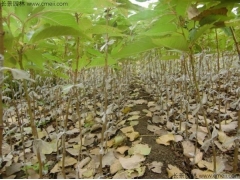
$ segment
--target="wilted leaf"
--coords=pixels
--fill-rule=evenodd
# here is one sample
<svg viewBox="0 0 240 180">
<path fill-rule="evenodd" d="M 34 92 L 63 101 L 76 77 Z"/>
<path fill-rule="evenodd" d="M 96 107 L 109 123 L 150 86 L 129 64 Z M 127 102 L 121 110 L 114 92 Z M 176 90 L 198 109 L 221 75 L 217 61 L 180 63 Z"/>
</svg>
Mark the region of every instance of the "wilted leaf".
<svg viewBox="0 0 240 180">
<path fill-rule="evenodd" d="M 151 150 L 151 148 L 146 144 L 136 144 L 136 145 L 132 147 L 128 150 L 128 154 L 130 155 L 134 154 L 149 155 L 149 154 Z"/>
<path fill-rule="evenodd" d="M 92 178 L 94 174 L 94 170 L 92 169 L 89 169 L 85 170 L 82 174 L 83 177 L 92 179 L 91 176 Z"/>
<path fill-rule="evenodd" d="M 192 165 L 196 164 L 200 161 L 202 160 L 203 154 L 202 152 L 198 152 L 195 157 L 191 158 L 190 159 Z"/>
<path fill-rule="evenodd" d="M 65 161 L 64 165 L 65 167 L 70 166 L 71 166 L 77 163 L 77 160 L 71 157 L 67 156 L 66 158 L 65 156 Z M 61 168 L 62 166 L 62 159 L 59 163 L 58 161 L 58 164 Z"/>
<path fill-rule="evenodd" d="M 130 141 L 134 141 L 136 139 L 140 136 L 139 132 L 134 132 L 136 131 L 130 133 L 126 133 L 126 136 L 130 138 L 129 139 Z"/>
<path fill-rule="evenodd" d="M 161 129 L 161 128 L 155 125 L 152 125 L 148 124 L 147 127 L 148 130 L 154 133 L 159 130 Z"/>
<path fill-rule="evenodd" d="M 80 168 L 80 169 L 84 167 L 84 166 L 90 162 L 91 158 L 89 157 L 84 158 L 86 159 L 80 160 L 82 161 L 78 164 L 78 168 Z"/>
<path fill-rule="evenodd" d="M 186 179 L 187 177 L 180 169 L 175 166 L 173 166 L 170 164 L 169 164 L 167 169 L 168 175 L 169 178 L 178 179 Z"/>
<path fill-rule="evenodd" d="M 120 154 L 124 154 L 125 152 L 126 151 L 130 148 L 127 146 L 120 146 L 122 147 L 118 147 L 116 151 L 120 153 Z"/>
<path fill-rule="evenodd" d="M 30 179 L 38 179 L 41 177 L 39 175 L 34 169 L 30 168 L 31 169 L 27 169 L 28 177 Z"/>
<path fill-rule="evenodd" d="M 191 172 L 194 177 L 194 178 L 205 179 L 203 178 L 208 179 L 214 179 L 213 173 L 214 174 L 213 172 L 206 170 L 208 171 L 204 171 L 197 169 L 193 169 Z"/>
<path fill-rule="evenodd" d="M 138 167 L 140 167 L 140 163 L 145 160 L 145 157 L 144 156 L 139 154 L 136 154 L 132 156 L 133 157 L 127 158 L 119 157 L 119 160 L 121 164 L 124 169 L 134 169 Z"/>
<path fill-rule="evenodd" d="M 56 164 L 55 165 L 51 170 L 50 173 L 56 173 L 61 171 L 61 168 L 60 168 L 58 163 Z"/>
<path fill-rule="evenodd" d="M 157 139 L 156 140 L 157 143 L 159 144 L 170 145 L 170 141 L 174 141 L 175 139 L 173 134 L 167 134 L 162 136 L 161 136 Z"/>
<path fill-rule="evenodd" d="M 148 164 L 148 168 L 154 172 L 157 173 L 161 173 L 162 172 L 161 167 L 162 169 L 163 163 L 161 162 L 153 161 L 152 163 Z"/>
<path fill-rule="evenodd" d="M 228 132 L 232 131 L 236 129 L 238 125 L 238 122 L 236 121 L 232 121 L 234 122 L 230 122 L 229 124 L 223 124 L 221 125 L 222 131 L 227 132 Z M 218 128 L 219 128 L 219 124 L 214 125 Z"/>
<path fill-rule="evenodd" d="M 113 179 L 127 179 L 128 178 L 128 174 L 127 171 L 120 171 L 116 173 L 113 177 Z"/>
<path fill-rule="evenodd" d="M 78 156 L 79 154 L 79 150 L 78 149 L 70 148 L 69 148 L 65 150 L 67 151 L 67 152 L 74 156 Z"/>
<path fill-rule="evenodd" d="M 190 158 L 194 157 L 194 155 L 195 147 L 193 143 L 189 141 L 183 141 L 182 144 L 184 153 L 183 151 L 183 153 L 185 156 Z M 197 151 L 196 152 L 197 154 L 201 152 L 200 151 L 197 147 Z"/>
<path fill-rule="evenodd" d="M 175 142 L 179 142 L 183 140 L 183 137 L 180 135 L 174 135 L 174 140 Z"/>
<path fill-rule="evenodd" d="M 216 157 L 216 173 L 218 174 L 222 172 L 225 168 L 225 161 L 219 157 Z M 214 166 L 213 162 L 209 162 L 202 160 L 198 163 L 198 166 L 201 168 L 207 168 L 209 170 L 214 171 Z"/>
<path fill-rule="evenodd" d="M 134 130 L 132 126 L 127 126 L 129 127 L 125 127 L 121 129 L 120 129 L 124 134 L 129 132 L 133 132 Z"/>
<path fill-rule="evenodd" d="M 102 165 L 104 168 L 107 164 L 109 167 L 112 163 L 113 165 L 113 163 L 116 159 L 114 155 L 113 150 L 109 150 L 103 157 L 102 161 Z"/>
<path fill-rule="evenodd" d="M 11 152 L 11 148 L 10 145 L 6 144 L 8 143 L 3 143 L 2 146 L 2 154 L 5 155 L 10 153 Z"/>
<path fill-rule="evenodd" d="M 21 171 L 21 167 L 24 165 L 21 163 L 13 163 L 15 164 L 10 165 L 12 166 L 6 167 L 6 175 L 9 176 L 17 172 Z"/>
<path fill-rule="evenodd" d="M 113 174 L 114 174 L 119 171 L 123 169 L 123 168 L 119 160 L 117 160 L 119 159 L 115 160 L 113 164 L 110 165 L 110 173 Z"/>
<path fill-rule="evenodd" d="M 139 119 L 141 117 L 138 115 L 134 115 L 130 117 L 126 120 L 129 120 L 130 121 Z"/>
</svg>

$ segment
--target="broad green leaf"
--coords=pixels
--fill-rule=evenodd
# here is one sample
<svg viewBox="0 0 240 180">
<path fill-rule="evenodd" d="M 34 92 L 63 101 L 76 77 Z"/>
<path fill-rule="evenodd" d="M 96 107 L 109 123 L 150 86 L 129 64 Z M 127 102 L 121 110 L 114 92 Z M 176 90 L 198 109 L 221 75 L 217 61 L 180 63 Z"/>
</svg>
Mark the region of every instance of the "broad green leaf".
<svg viewBox="0 0 240 180">
<path fill-rule="evenodd" d="M 85 54 L 79 59 L 78 66 L 78 70 L 79 70 L 88 65 L 90 62 L 87 56 Z M 75 70 L 76 68 L 76 64 L 74 61 L 72 65 L 72 70 Z"/>
<path fill-rule="evenodd" d="M 144 34 L 142 35 L 155 36 L 162 36 L 168 34 L 172 33 L 170 32 L 175 32 L 177 30 L 176 25 L 172 24 L 173 23 L 170 23 L 166 24 L 162 24 L 154 26 L 150 29 L 147 31 L 141 34 Z"/>
<path fill-rule="evenodd" d="M 33 35 L 32 40 L 31 38 L 32 42 L 34 42 L 44 39 L 52 37 L 61 36 L 71 35 L 74 36 L 80 36 L 83 34 L 80 31 L 75 29 L 71 27 L 61 26 L 50 26 L 52 27 L 48 27 L 37 33 Z"/>
<path fill-rule="evenodd" d="M 45 60 L 52 61 L 61 62 L 61 59 L 59 57 L 51 55 L 50 53 L 44 53 L 43 56 L 45 59 Z"/>
<path fill-rule="evenodd" d="M 45 60 L 42 56 L 42 53 L 40 51 L 36 50 L 29 50 L 25 52 L 24 55 L 25 56 L 27 61 L 29 62 L 29 61 L 33 63 L 34 63 L 35 67 L 37 64 L 38 68 L 43 68 L 43 64 Z"/>
<path fill-rule="evenodd" d="M 185 1 L 181 0 L 177 0 L 176 5 L 176 11 L 178 16 L 183 16 L 184 18 L 186 14 L 187 8 L 191 2 L 189 1 L 183 0 Z"/>
<path fill-rule="evenodd" d="M 161 46 L 176 50 L 183 51 L 188 51 L 189 49 L 189 44 L 186 40 L 182 35 L 174 34 L 176 35 L 168 36 L 168 37 L 152 39 L 153 43 L 154 43 L 159 46 L 161 47 Z"/>
<path fill-rule="evenodd" d="M 202 35 L 209 29 L 214 26 L 210 24 L 206 24 L 206 25 L 200 27 L 196 29 L 192 29 L 189 34 L 190 37 L 189 38 L 192 43 L 193 43 Z"/>
<path fill-rule="evenodd" d="M 105 56 L 99 56 L 101 57 L 97 57 L 92 60 L 88 67 L 101 67 L 105 65 Z M 109 55 L 108 58 L 108 65 L 112 65 L 117 63 L 118 62 Z"/>
<path fill-rule="evenodd" d="M 70 13 L 56 12 L 47 12 L 43 14 L 42 13 L 41 18 L 42 18 L 47 22 L 51 24 L 51 25 L 62 26 L 69 26 L 74 28 L 78 26 L 78 25 L 73 15 L 69 14 Z"/>
<path fill-rule="evenodd" d="M 105 25 L 98 25 L 94 26 L 90 28 L 87 31 L 86 29 L 86 33 L 95 34 L 107 34 L 107 33 L 111 36 L 126 36 L 123 34 L 121 34 L 121 31 L 119 29 Z"/>
<path fill-rule="evenodd" d="M 148 10 L 141 11 L 136 14 L 133 15 L 129 17 L 129 20 L 132 21 L 146 20 L 156 17 L 160 15 L 158 11 L 154 10 L 150 10 L 146 9 Z"/>
<path fill-rule="evenodd" d="M 115 58 L 122 58 L 131 56 L 136 55 L 143 52 L 153 49 L 157 47 L 157 45 L 153 43 L 151 39 L 147 37 L 144 37 L 144 38 L 134 41 L 130 43 L 125 46 L 119 51 L 112 55 Z"/>
<path fill-rule="evenodd" d="M 33 8 L 33 7 L 25 5 L 26 6 L 22 6 L 18 7 L 20 6 L 15 6 L 15 16 L 19 17 L 17 18 L 20 19 L 22 23 L 23 22 L 30 16 L 28 15 L 32 13 L 31 12 Z M 11 1 L 12 3 L 14 2 L 12 1 Z"/>
</svg>

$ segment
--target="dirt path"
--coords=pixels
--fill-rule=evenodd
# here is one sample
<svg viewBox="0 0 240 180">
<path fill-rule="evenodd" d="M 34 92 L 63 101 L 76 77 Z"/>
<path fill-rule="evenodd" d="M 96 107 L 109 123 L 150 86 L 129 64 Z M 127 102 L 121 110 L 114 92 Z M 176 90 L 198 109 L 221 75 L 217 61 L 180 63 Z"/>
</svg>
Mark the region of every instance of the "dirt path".
<svg viewBox="0 0 240 180">
<path fill-rule="evenodd" d="M 161 145 L 156 143 L 156 139 L 159 137 L 155 135 L 152 132 L 148 131 L 147 126 L 150 121 L 152 123 L 151 117 L 147 117 L 145 112 L 142 111 L 145 109 L 149 109 L 147 105 L 148 104 L 140 104 L 142 105 L 137 105 L 132 108 L 132 111 L 139 111 L 141 112 L 140 116 L 139 123 L 138 125 L 134 126 L 135 131 L 139 132 L 142 138 L 142 143 L 147 144 L 151 147 L 151 152 L 146 158 L 145 165 L 154 161 L 161 162 L 163 163 L 162 171 L 160 174 L 152 172 L 152 171 L 147 169 L 143 177 L 140 178 L 145 179 L 168 179 L 168 177 L 167 168 L 169 164 L 176 166 L 189 177 L 191 177 L 190 170 L 186 165 L 187 164 L 187 159 L 183 156 L 181 144 L 174 144 L 175 149 L 174 151 L 173 144 L 169 146 Z M 132 89 L 138 89 L 139 93 L 138 97 L 134 98 L 137 100 L 142 99 L 149 101 L 153 101 L 153 98 L 145 91 L 138 85 L 134 85 L 133 84 Z M 159 124 L 155 124 L 153 125 L 157 125 Z"/>
</svg>

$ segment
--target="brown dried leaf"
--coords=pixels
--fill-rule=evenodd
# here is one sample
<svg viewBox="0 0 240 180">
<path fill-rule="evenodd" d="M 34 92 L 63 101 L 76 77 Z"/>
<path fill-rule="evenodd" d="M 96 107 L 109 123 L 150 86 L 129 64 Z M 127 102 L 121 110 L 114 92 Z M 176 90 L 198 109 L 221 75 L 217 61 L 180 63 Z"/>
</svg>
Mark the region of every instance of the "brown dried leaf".
<svg viewBox="0 0 240 180">
<path fill-rule="evenodd" d="M 130 141 L 134 141 L 136 139 L 140 136 L 139 132 L 134 132 L 136 131 L 130 133 L 126 133 L 126 136 L 130 138 L 129 139 Z"/>
<path fill-rule="evenodd" d="M 194 177 L 194 178 L 205 179 L 203 178 L 208 179 L 214 179 L 214 175 L 213 177 L 214 173 L 212 171 L 206 170 L 208 171 L 204 171 L 197 169 L 193 169 L 191 172 Z"/>
<path fill-rule="evenodd" d="M 79 150 L 78 149 L 70 148 L 69 148 L 65 150 L 67 151 L 67 152 L 74 156 L 78 156 L 79 154 Z"/>
<path fill-rule="evenodd" d="M 71 166 L 77 163 L 77 160 L 72 157 L 67 156 L 66 158 L 65 156 L 65 161 L 64 165 L 65 167 L 70 166 Z M 62 167 L 62 160 L 59 162 L 58 163 L 59 167 Z"/>
<path fill-rule="evenodd" d="M 9 176 L 17 172 L 21 171 L 22 163 L 15 163 L 13 164 L 8 167 L 6 167 L 6 175 Z"/>
<path fill-rule="evenodd" d="M 127 126 L 129 127 L 125 127 L 121 129 L 120 130 L 125 134 L 131 132 L 135 131 L 134 130 L 132 126 Z"/>
<path fill-rule="evenodd" d="M 148 124 L 147 127 L 148 130 L 154 133 L 159 130 L 161 129 L 161 128 L 155 125 L 152 125 Z"/>
<path fill-rule="evenodd" d="M 161 136 L 157 139 L 156 140 L 157 144 L 159 144 L 170 145 L 170 141 L 174 141 L 175 139 L 173 134 L 167 134 L 162 136 Z"/>
<path fill-rule="evenodd" d="M 117 158 L 112 165 L 111 163 L 110 169 L 110 173 L 113 174 L 114 174 L 119 171 L 123 169 L 123 168 L 119 160 Z"/>
<path fill-rule="evenodd" d="M 108 151 L 103 157 L 102 161 L 102 165 L 104 168 L 107 164 L 109 167 L 112 163 L 113 165 L 113 161 L 114 163 L 116 159 L 114 155 L 113 150 L 108 150 Z"/>
<path fill-rule="evenodd" d="M 170 164 L 169 164 L 167 169 L 168 175 L 169 178 L 178 179 L 186 179 L 187 177 L 188 176 L 184 174 L 180 169 L 175 166 L 173 166 Z"/>
<path fill-rule="evenodd" d="M 184 152 L 183 153 L 185 156 L 190 158 L 194 157 L 194 153 L 195 147 L 193 143 L 189 141 L 183 141 L 182 144 Z M 199 148 L 198 150 L 197 148 L 197 155 L 200 151 Z"/>
<path fill-rule="evenodd" d="M 126 151 L 130 148 L 127 146 L 120 146 L 122 147 L 118 147 L 116 151 L 120 153 L 120 154 L 124 154 L 125 152 Z"/>
<path fill-rule="evenodd" d="M 138 167 L 140 167 L 140 163 L 145 160 L 145 157 L 143 155 L 137 154 L 130 157 L 131 158 L 125 157 L 119 157 L 119 160 L 121 164 L 124 169 L 134 169 Z"/>
<path fill-rule="evenodd" d="M 148 164 L 149 171 L 150 170 L 151 170 L 156 173 L 161 173 L 162 172 L 161 169 L 163 165 L 163 163 L 161 162 L 153 161 L 152 163 Z"/>
<path fill-rule="evenodd" d="M 149 155 L 150 151 L 151 153 L 151 148 L 146 144 L 137 144 L 135 145 L 128 150 L 128 154 L 130 155 L 134 154 Z"/>
<path fill-rule="evenodd" d="M 227 132 L 228 132 L 232 131 L 236 129 L 238 125 L 238 122 L 236 121 L 232 121 L 234 122 L 230 122 L 229 124 L 223 124 L 221 125 L 222 131 Z M 219 128 L 219 124 L 214 125 L 218 128 Z"/>
</svg>

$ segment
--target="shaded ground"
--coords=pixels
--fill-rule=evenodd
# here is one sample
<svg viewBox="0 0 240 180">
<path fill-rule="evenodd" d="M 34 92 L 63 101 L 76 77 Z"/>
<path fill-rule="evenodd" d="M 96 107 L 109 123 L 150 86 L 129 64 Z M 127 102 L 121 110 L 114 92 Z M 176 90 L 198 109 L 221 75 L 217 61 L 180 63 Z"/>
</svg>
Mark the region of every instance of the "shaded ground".
<svg viewBox="0 0 240 180">
<path fill-rule="evenodd" d="M 150 163 L 154 161 L 162 162 L 163 163 L 162 172 L 160 174 L 152 172 L 153 171 L 147 169 L 143 177 L 140 178 L 144 179 L 168 179 L 167 166 L 169 164 L 176 166 L 189 177 L 191 177 L 191 171 L 189 167 L 188 166 L 188 159 L 183 156 L 181 144 L 174 143 L 169 146 L 161 145 L 156 143 L 156 138 L 159 137 L 155 135 L 151 132 L 147 130 L 147 127 L 148 121 L 151 121 L 151 118 L 146 116 L 146 115 L 147 114 L 142 111 L 144 109 L 148 109 L 148 107 L 145 103 L 141 105 L 137 105 L 132 108 L 132 111 L 139 111 L 141 112 L 140 116 L 139 123 L 138 125 L 134 126 L 135 131 L 139 132 L 142 138 L 142 142 L 148 144 L 151 148 L 151 153 L 147 156 L 146 157 L 146 161 L 143 163 Z M 137 85 L 133 85 L 132 88 L 134 89 L 136 88 L 140 89 L 139 94 L 135 99 L 143 99 L 149 101 L 153 101 L 153 98 L 139 86 Z"/>
</svg>

